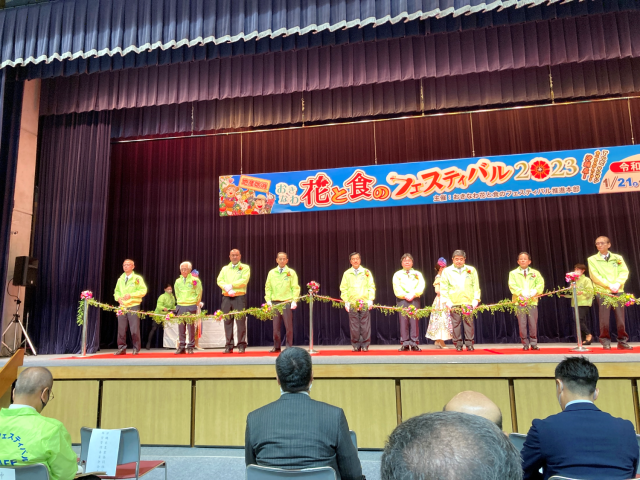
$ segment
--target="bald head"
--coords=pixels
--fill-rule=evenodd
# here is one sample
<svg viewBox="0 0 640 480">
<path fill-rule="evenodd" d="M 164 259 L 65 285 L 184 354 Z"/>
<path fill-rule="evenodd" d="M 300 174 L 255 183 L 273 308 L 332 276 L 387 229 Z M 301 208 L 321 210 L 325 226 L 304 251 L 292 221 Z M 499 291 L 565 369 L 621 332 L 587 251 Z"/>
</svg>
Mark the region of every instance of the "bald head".
<svg viewBox="0 0 640 480">
<path fill-rule="evenodd" d="M 465 413 L 482 417 L 492 422 L 502 429 L 502 415 L 500 409 L 494 402 L 484 395 L 478 392 L 470 391 L 463 391 L 452 398 L 445 406 L 443 410 Z"/>
<path fill-rule="evenodd" d="M 47 368 L 41 367 L 31 367 L 24 370 L 19 376 L 15 384 L 13 404 L 33 406 L 40 413 L 48 402 L 50 397 L 53 384 L 53 377 L 51 373 Z"/>
</svg>

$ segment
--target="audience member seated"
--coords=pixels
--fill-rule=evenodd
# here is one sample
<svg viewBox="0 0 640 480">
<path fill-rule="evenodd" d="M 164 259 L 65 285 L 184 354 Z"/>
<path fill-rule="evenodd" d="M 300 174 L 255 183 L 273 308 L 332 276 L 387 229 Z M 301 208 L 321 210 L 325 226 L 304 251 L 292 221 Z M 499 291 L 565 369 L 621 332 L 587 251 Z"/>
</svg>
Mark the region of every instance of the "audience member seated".
<svg viewBox="0 0 640 480">
<path fill-rule="evenodd" d="M 409 419 L 396 427 L 389 438 L 381 460 L 381 480 L 521 480 L 522 476 L 519 452 L 497 426 L 485 418 L 464 413 L 446 411 L 426 414 Z"/>
<path fill-rule="evenodd" d="M 638 445 L 633 425 L 630 421 L 617 418 L 599 410 L 593 403 L 597 398 L 599 391 L 596 387 L 599 376 L 597 368 L 585 357 L 571 357 L 560 362 L 555 371 L 556 393 L 562 412 L 542 420 L 535 419 L 528 433 L 521 453 L 525 479 L 547 479 L 554 475 L 583 479 L 627 479 L 635 477 L 639 456 Z"/>
<path fill-rule="evenodd" d="M 452 398 L 445 406 L 443 411 L 451 411 L 470 414 L 482 417 L 492 422 L 502 430 L 502 414 L 500 409 L 494 402 L 484 395 L 478 392 L 470 391 L 463 391 Z"/>
<path fill-rule="evenodd" d="M 3 439 L 0 443 L 0 457 L 6 465 L 23 465 L 42 463 L 47 466 L 51 480 L 68 480 L 73 478 L 77 471 L 77 457 L 72 448 L 70 435 L 61 422 L 41 415 L 42 410 L 53 397 L 52 389 L 53 379 L 51 372 L 44 367 L 32 367 L 24 370 L 18 378 L 15 386 L 13 404 L 0 410 L 0 430 Z"/>
<path fill-rule="evenodd" d="M 245 435 L 245 465 L 253 464 L 286 469 L 298 469 L 325 466 L 330 466 L 335 470 L 338 479 L 349 480 L 359 480 L 363 478 L 361 466 L 356 449 L 351 440 L 347 421 L 343 409 L 313 400 L 309 396 L 313 379 L 311 357 L 307 351 L 298 347 L 291 347 L 282 352 L 276 360 L 276 373 L 281 395 L 278 400 L 248 414 Z"/>
</svg>

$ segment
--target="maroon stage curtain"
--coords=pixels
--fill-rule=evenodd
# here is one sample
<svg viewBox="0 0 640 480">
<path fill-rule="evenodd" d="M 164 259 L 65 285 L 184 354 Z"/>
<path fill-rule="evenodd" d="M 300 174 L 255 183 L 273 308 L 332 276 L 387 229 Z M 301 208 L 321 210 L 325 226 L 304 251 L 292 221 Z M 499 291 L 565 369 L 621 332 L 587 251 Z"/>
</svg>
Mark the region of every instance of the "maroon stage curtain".
<svg viewBox="0 0 640 480">
<path fill-rule="evenodd" d="M 426 304 L 433 303 L 433 266 L 440 255 L 449 259 L 454 248 L 466 249 L 469 263 L 478 268 L 485 304 L 510 297 L 507 285 L 508 272 L 515 267 L 517 254 L 524 249 L 532 254 L 534 267 L 542 271 L 549 289 L 565 284 L 563 274 L 595 252 L 594 238 L 606 234 L 612 239 L 612 250 L 626 256 L 631 272 L 626 291 L 640 293 L 640 229 L 635 219 L 640 207 L 639 193 L 417 206 L 227 218 L 218 217 L 218 175 L 269 172 L 416 161 L 631 144 L 630 106 L 634 125 L 640 125 L 640 101 L 616 101 L 444 116 L 237 135 L 113 144 L 105 266 L 102 299 L 109 301 L 124 258 L 131 257 L 150 288 L 142 308 L 153 309 L 164 284 L 178 278 L 180 261 L 190 260 L 200 272 L 204 287 L 204 301 L 209 312 L 218 309 L 222 298 L 214 280 L 232 248 L 239 248 L 253 272 L 248 291 L 248 306 L 263 304 L 264 280 L 279 251 L 287 251 L 303 285 L 312 280 L 320 281 L 321 293 L 337 297 L 342 272 L 348 268 L 348 253 L 358 250 L 377 281 L 377 303 L 395 304 L 390 280 L 404 252 L 412 253 L 428 281 Z M 575 341 L 575 326 L 567 299 L 550 298 L 540 301 L 539 339 L 544 342 Z M 349 344 L 347 314 L 326 305 L 318 305 L 314 313 L 316 344 Z M 477 320 L 476 343 L 518 342 L 517 322 L 511 315 L 480 315 Z M 372 343 L 395 344 L 399 337 L 397 317 L 372 314 Z M 249 318 L 249 345 L 269 345 L 272 341 L 272 323 Z M 308 306 L 302 305 L 294 314 L 295 344 L 308 343 Z M 627 327 L 633 341 L 640 340 L 640 315 L 636 306 L 627 310 Z M 116 322 L 114 317 L 102 322 L 101 346 L 115 346 Z M 421 319 L 420 335 L 423 342 L 427 321 Z M 590 318 L 597 334 L 595 307 Z"/>
</svg>

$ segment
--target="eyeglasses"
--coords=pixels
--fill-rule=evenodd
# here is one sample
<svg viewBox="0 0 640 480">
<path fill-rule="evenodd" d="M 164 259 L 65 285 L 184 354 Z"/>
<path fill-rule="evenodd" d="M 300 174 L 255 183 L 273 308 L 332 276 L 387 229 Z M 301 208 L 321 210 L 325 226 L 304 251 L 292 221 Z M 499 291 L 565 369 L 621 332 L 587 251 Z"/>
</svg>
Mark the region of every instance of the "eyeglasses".
<svg viewBox="0 0 640 480">
<path fill-rule="evenodd" d="M 596 242 L 595 245 L 598 246 L 602 245 L 606 245 L 610 242 Z"/>
</svg>

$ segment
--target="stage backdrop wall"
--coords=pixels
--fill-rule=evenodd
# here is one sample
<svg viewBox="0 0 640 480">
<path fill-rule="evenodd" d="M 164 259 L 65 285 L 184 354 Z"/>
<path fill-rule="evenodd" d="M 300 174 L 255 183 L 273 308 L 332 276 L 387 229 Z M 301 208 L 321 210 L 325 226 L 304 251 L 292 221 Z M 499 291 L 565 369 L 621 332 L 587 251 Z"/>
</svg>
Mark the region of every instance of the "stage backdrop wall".
<svg viewBox="0 0 640 480">
<path fill-rule="evenodd" d="M 377 302 L 390 305 L 395 302 L 390 282 L 404 252 L 414 254 L 416 267 L 426 274 L 428 285 L 424 303 L 433 303 L 433 266 L 440 255 L 450 259 L 453 249 L 466 249 L 469 264 L 478 267 L 484 303 L 492 303 L 510 296 L 507 285 L 508 272 L 515 267 L 517 254 L 525 249 L 533 255 L 533 267 L 542 271 L 548 289 L 565 284 L 564 273 L 595 252 L 594 239 L 601 234 L 611 237 L 613 252 L 624 254 L 632 273 L 625 290 L 640 294 L 640 230 L 635 217 L 640 208 L 640 194 L 601 195 L 308 213 L 219 218 L 217 176 L 405 162 L 632 144 L 631 116 L 634 125 L 640 124 L 640 101 L 616 101 L 410 119 L 326 127 L 112 145 L 105 261 L 100 300 L 113 302 L 112 292 L 124 258 L 133 258 L 150 289 L 142 308 L 153 309 L 164 284 L 178 278 L 180 261 L 189 260 L 199 271 L 204 287 L 203 299 L 209 312 L 218 309 L 222 298 L 214 280 L 232 248 L 239 248 L 253 271 L 248 291 L 248 306 L 263 304 L 264 281 L 279 251 L 286 251 L 303 284 L 313 279 L 321 283 L 321 293 L 337 297 L 342 273 L 348 266 L 349 252 L 361 251 L 363 264 L 373 272 L 377 285 Z M 575 328 L 567 299 L 549 298 L 540 302 L 539 338 L 544 342 L 575 341 Z M 321 304 L 314 312 L 316 344 L 349 344 L 347 313 Z M 517 322 L 511 315 L 479 315 L 476 330 L 476 343 L 518 342 Z M 372 314 L 372 342 L 380 344 L 398 344 L 399 332 L 397 318 Z M 249 318 L 249 345 L 269 345 L 272 341 L 272 323 Z M 294 343 L 308 343 L 308 306 L 302 305 L 294 314 Z M 116 323 L 114 315 L 102 314 L 101 346 L 115 347 Z M 627 310 L 627 327 L 633 341 L 640 340 L 640 316 L 636 307 Z M 428 321 L 421 319 L 420 334 L 423 340 Z M 592 310 L 592 327 L 596 328 L 596 309 Z"/>
</svg>

